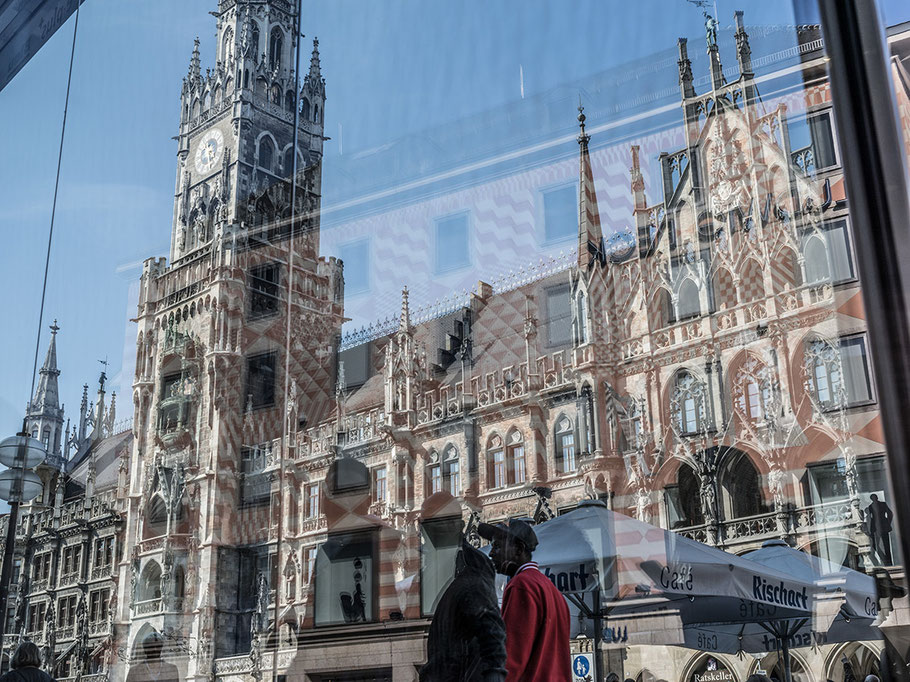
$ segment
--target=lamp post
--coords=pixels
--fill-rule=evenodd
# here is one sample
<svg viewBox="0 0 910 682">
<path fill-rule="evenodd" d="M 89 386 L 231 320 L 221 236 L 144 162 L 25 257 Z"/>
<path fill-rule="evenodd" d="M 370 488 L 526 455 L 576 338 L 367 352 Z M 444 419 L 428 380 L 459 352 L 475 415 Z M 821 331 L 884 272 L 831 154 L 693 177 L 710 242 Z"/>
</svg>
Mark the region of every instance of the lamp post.
<svg viewBox="0 0 910 682">
<path fill-rule="evenodd" d="M 0 498 L 8 502 L 10 506 L 7 533 L 0 577 L 0 667 L 2 667 L 2 655 L 7 618 L 7 608 L 19 507 L 21 503 L 34 499 L 42 491 L 42 480 L 31 470 L 46 458 L 46 451 L 42 442 L 28 436 L 23 423 L 23 431 L 0 442 L 0 462 L 9 468 L 0 474 Z"/>
</svg>

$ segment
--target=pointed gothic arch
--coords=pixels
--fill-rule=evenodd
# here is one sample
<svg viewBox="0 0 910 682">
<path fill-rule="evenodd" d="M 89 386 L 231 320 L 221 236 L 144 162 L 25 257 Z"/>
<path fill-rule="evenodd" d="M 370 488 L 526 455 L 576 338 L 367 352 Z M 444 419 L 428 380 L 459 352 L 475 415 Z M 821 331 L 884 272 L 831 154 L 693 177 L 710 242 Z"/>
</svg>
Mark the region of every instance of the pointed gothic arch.
<svg viewBox="0 0 910 682">
<path fill-rule="evenodd" d="M 680 321 L 697 317 L 702 314 L 702 309 L 700 293 L 700 289 L 693 277 L 685 277 L 680 284 L 677 290 L 676 313 L 676 320 Z"/>
<path fill-rule="evenodd" d="M 672 419 L 672 424 L 680 435 L 687 436 L 701 433 L 710 426 L 710 418 L 711 414 L 706 382 L 700 374 L 688 368 L 682 368 L 675 373 L 668 388 L 670 414 Z"/>
<path fill-rule="evenodd" d="M 737 305 L 737 299 L 735 285 L 733 276 L 727 268 L 723 266 L 718 266 L 714 273 L 713 280 L 713 286 L 715 302 L 715 307 L 718 311 L 733 308 Z"/>
<path fill-rule="evenodd" d="M 794 249 L 788 246 L 782 246 L 770 261 L 772 284 L 774 295 L 798 288 L 802 282 L 801 271 L 798 257 Z"/>
<path fill-rule="evenodd" d="M 764 275 L 764 268 L 760 262 L 754 258 L 748 258 L 741 269 L 740 288 L 740 297 L 742 302 L 746 303 L 759 300 L 765 298 Z"/>
<path fill-rule="evenodd" d="M 138 587 L 137 601 L 147 601 L 161 598 L 161 581 L 162 571 L 160 566 L 156 560 L 152 559 L 146 563 L 141 572 Z"/>
<path fill-rule="evenodd" d="M 575 420 L 562 412 L 557 418 L 553 426 L 555 471 L 559 474 L 567 474 L 574 473 L 577 469 L 578 445 Z"/>
<path fill-rule="evenodd" d="M 269 40 L 269 66 L 272 71 L 281 66 L 283 55 L 283 50 L 284 32 L 278 25 L 271 29 Z"/>
<path fill-rule="evenodd" d="M 767 512 L 767 507 L 762 490 L 761 479 L 758 469 L 748 454 L 741 450 L 730 448 L 723 454 L 718 470 L 718 485 L 721 496 L 720 510 L 723 518 L 729 520 L 753 516 Z"/>
</svg>

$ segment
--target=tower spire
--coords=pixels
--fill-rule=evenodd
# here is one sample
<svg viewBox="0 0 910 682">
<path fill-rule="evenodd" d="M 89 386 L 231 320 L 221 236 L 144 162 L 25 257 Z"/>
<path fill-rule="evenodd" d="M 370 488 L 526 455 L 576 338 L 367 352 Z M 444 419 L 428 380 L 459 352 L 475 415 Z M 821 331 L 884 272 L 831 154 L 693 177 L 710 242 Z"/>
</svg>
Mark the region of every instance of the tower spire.
<svg viewBox="0 0 910 682">
<path fill-rule="evenodd" d="M 399 331 L 408 331 L 411 326 L 410 322 L 409 303 L 409 295 L 408 288 L 405 286 L 402 291 L 402 298 Z"/>
<path fill-rule="evenodd" d="M 318 48 L 319 44 L 318 37 L 315 37 L 313 43 L 313 49 L 311 55 L 309 77 L 321 79 L 322 78 L 321 73 L 320 57 Z"/>
<path fill-rule="evenodd" d="M 63 410 L 59 404 L 58 378 L 61 373 L 57 366 L 56 337 L 59 327 L 55 319 L 50 328 L 52 334 L 44 362 L 39 371 L 39 378 L 35 393 L 27 407 L 26 414 L 27 430 L 43 441 L 50 455 L 57 455 L 60 449 L 63 424 Z"/>
<path fill-rule="evenodd" d="M 200 40 L 197 35 L 194 41 L 194 47 L 189 68 L 189 76 L 191 81 L 199 81 L 201 78 L 200 55 L 199 47 L 200 45 Z"/>
<path fill-rule="evenodd" d="M 58 398 L 58 387 L 57 378 L 61 372 L 57 367 L 56 344 L 56 335 L 59 328 L 56 319 L 50 327 L 52 334 L 43 365 L 39 371 L 40 377 L 32 403 L 32 409 L 40 410 L 45 407 L 55 408 L 59 407 Z"/>
<path fill-rule="evenodd" d="M 679 56 L 678 60 L 680 88 L 683 99 L 687 99 L 695 96 L 695 92 L 693 84 L 693 75 L 691 66 L 691 62 L 688 56 L 687 43 L 687 38 L 678 38 L 678 50 Z"/>
<path fill-rule="evenodd" d="M 578 119 L 580 127 L 580 132 L 577 139 L 580 146 L 579 210 L 578 245 L 577 265 L 580 269 L 586 268 L 590 262 L 590 253 L 600 251 L 602 244 L 602 233 L 596 196 L 592 165 L 590 158 L 588 145 L 590 138 L 585 129 L 586 118 L 583 105 L 579 104 L 578 111 Z"/>
</svg>

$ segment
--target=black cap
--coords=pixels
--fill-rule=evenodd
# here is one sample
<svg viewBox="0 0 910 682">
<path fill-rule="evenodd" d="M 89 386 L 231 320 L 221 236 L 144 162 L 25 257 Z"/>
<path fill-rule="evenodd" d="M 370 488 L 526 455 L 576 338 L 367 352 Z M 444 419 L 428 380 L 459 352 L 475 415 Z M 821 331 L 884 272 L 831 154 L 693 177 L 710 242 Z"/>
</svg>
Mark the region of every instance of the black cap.
<svg viewBox="0 0 910 682">
<path fill-rule="evenodd" d="M 489 524 L 485 523 L 479 523 L 477 530 L 478 534 L 483 538 L 491 541 L 499 540 L 503 541 L 509 538 L 520 541 L 530 552 L 534 551 L 538 545 L 538 539 L 530 523 L 516 518 L 508 523 Z"/>
</svg>

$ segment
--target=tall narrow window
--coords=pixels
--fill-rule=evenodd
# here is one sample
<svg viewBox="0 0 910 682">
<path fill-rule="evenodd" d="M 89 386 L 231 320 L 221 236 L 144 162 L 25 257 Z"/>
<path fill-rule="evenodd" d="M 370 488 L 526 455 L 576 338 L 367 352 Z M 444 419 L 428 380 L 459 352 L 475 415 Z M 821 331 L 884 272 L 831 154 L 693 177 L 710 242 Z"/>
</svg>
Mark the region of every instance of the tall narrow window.
<svg viewBox="0 0 910 682">
<path fill-rule="evenodd" d="M 370 254 L 370 239 L 362 239 L 357 241 L 341 245 L 339 253 L 344 265 L 344 282 L 346 295 L 353 295 L 367 292 L 370 288 L 370 275 L 371 271 Z"/>
<path fill-rule="evenodd" d="M 276 355 L 275 351 L 248 357 L 247 362 L 247 394 L 254 409 L 274 405 Z"/>
<path fill-rule="evenodd" d="M 832 131 L 830 110 L 808 114 L 800 114 L 789 118 L 787 122 L 791 152 L 791 161 L 807 175 L 814 175 L 818 172 L 837 165 L 837 154 Z"/>
<path fill-rule="evenodd" d="M 442 474 L 441 467 L 439 464 L 435 464 L 428 467 L 428 493 L 433 494 L 442 491 Z"/>
<path fill-rule="evenodd" d="M 523 444 L 511 446 L 510 451 L 510 463 L 512 476 L 514 484 L 520 484 L 525 482 L 526 478 L 526 471 L 525 452 Z"/>
<path fill-rule="evenodd" d="M 437 220 L 435 226 L 435 238 L 436 244 L 435 257 L 436 273 L 443 273 L 459 269 L 470 265 L 470 247 L 468 217 L 467 212 Z"/>
<path fill-rule="evenodd" d="M 543 192 L 544 242 L 553 242 L 572 239 L 578 234 L 578 198 L 576 188 L 573 184 L 549 190 Z"/>
<path fill-rule="evenodd" d="M 271 69 L 274 70 L 280 66 L 282 57 L 283 39 L 283 34 L 280 28 L 275 27 L 272 31 L 270 37 L 270 60 L 269 64 Z"/>
<path fill-rule="evenodd" d="M 259 154 L 258 165 L 262 168 L 269 172 L 273 172 L 274 146 L 269 137 L 265 136 L 259 141 Z"/>
<path fill-rule="evenodd" d="M 448 491 L 451 495 L 456 496 L 460 495 L 461 491 L 460 482 L 460 467 L 458 459 L 447 463 L 447 485 Z"/>
<path fill-rule="evenodd" d="M 276 263 L 267 263 L 250 269 L 248 278 L 249 294 L 249 319 L 259 319 L 277 314 L 280 306 L 280 266 Z"/>
<path fill-rule="evenodd" d="M 825 282 L 836 284 L 854 280 L 856 276 L 851 249 L 849 231 L 845 220 L 838 220 L 825 224 L 818 228 L 803 234 L 802 239 L 805 267 L 805 278 L 807 283 L 814 284 Z"/>
<path fill-rule="evenodd" d="M 707 395 L 704 384 L 688 371 L 680 371 L 677 376 L 671 398 L 671 406 L 675 415 L 677 427 L 681 434 L 688 435 L 702 432 L 707 425 Z"/>
<path fill-rule="evenodd" d="M 449 445 L 445 448 L 444 455 L 444 460 L 442 464 L 443 476 L 443 489 L 452 495 L 457 496 L 461 494 L 459 455 L 457 448 L 453 445 Z"/>
<path fill-rule="evenodd" d="M 384 465 L 373 470 L 373 502 L 387 502 L 387 471 Z"/>
<path fill-rule="evenodd" d="M 544 307 L 546 318 L 547 346 L 559 346 L 571 343 L 573 338 L 572 323 L 573 317 L 570 296 L 570 288 L 567 283 L 547 288 L 545 292 L 545 303 Z"/>
<path fill-rule="evenodd" d="M 576 443 L 574 429 L 574 425 L 568 417 L 562 417 L 557 421 L 555 435 L 557 472 L 564 474 L 573 472 L 577 470 L 576 451 Z"/>
<path fill-rule="evenodd" d="M 319 502 L 320 498 L 318 484 L 310 484 L 306 486 L 306 519 L 316 519 L 320 514 L 320 506 Z"/>
</svg>

